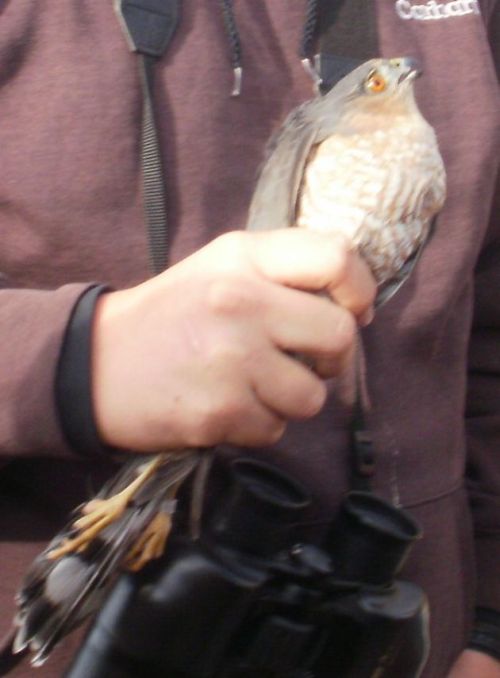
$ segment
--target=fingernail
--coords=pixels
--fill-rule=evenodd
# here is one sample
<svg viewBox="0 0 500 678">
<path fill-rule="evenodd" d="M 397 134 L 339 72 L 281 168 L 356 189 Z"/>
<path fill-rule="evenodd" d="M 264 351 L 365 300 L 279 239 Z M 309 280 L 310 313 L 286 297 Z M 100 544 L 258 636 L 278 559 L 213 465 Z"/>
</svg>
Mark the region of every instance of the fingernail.
<svg viewBox="0 0 500 678">
<path fill-rule="evenodd" d="M 375 317 L 375 312 L 373 307 L 371 307 L 360 316 L 358 321 L 360 326 L 362 327 L 366 327 L 371 324 Z"/>
</svg>

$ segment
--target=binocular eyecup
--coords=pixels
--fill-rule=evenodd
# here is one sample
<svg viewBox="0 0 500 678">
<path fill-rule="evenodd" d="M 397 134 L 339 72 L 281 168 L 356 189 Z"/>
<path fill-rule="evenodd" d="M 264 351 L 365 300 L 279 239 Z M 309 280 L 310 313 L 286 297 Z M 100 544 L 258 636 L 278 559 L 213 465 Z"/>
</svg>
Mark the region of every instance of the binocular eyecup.
<svg viewBox="0 0 500 678">
<path fill-rule="evenodd" d="M 421 531 L 409 515 L 371 493 L 351 492 L 345 498 L 322 544 L 296 544 L 295 529 L 312 500 L 298 482 L 268 464 L 243 457 L 232 462 L 230 483 L 214 510 L 204 520 L 200 539 L 194 540 L 179 530 L 174 534 L 162 559 L 138 574 L 122 574 L 89 633 L 66 678 L 130 678 L 166 676 L 173 678 L 356 678 L 372 676 L 394 678 L 418 676 L 427 654 L 427 606 L 425 596 L 417 586 L 394 579 Z"/>
</svg>

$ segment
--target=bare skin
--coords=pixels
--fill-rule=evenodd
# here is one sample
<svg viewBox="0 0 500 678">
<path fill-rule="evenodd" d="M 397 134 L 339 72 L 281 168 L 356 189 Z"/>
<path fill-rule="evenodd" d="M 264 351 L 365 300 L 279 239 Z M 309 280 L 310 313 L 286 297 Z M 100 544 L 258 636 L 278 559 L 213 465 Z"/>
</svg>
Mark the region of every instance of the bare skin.
<svg viewBox="0 0 500 678">
<path fill-rule="evenodd" d="M 273 443 L 283 434 L 287 420 L 309 418 L 321 410 L 327 394 L 323 379 L 342 373 L 353 354 L 357 326 L 371 316 L 376 287 L 368 268 L 344 238 L 312 233 L 297 228 L 261 233 L 234 232 L 222 236 L 162 274 L 134 288 L 103 295 L 97 308 L 93 344 L 93 393 L 97 425 L 102 440 L 112 446 L 144 451 L 191 446 L 209 446 L 223 442 L 253 446 Z M 298 352 L 315 365 L 315 372 L 291 356 Z M 335 303 L 324 297 L 308 292 L 326 292 Z"/>
<path fill-rule="evenodd" d="M 376 288 L 368 268 L 343 239 L 292 229 L 259 234 L 237 233 L 221 237 L 165 273 L 133 289 L 103 295 L 99 303 L 94 336 L 93 393 L 99 430 L 103 440 L 110 445 L 142 451 L 181 446 L 207 446 L 224 441 L 247 445 L 269 444 L 282 436 L 287 420 L 311 417 L 323 406 L 326 392 L 322 379 L 340 374 L 352 358 L 357 326 L 370 320 Z M 456 662 L 447 678 L 500 678 L 500 662 L 480 652 L 465 649 Z M 161 535 L 160 551 L 170 528 L 169 516 L 162 516 L 145 533 L 143 543 L 129 554 L 129 567 L 135 570 L 143 565 L 143 546 L 156 554 L 158 527 Z M 287 354 L 306 354 L 315 365 L 315 373 Z M 335 303 L 307 292 L 326 291 Z"/>
<path fill-rule="evenodd" d="M 93 340 L 93 394 L 96 419 L 101 438 L 110 445 L 138 451 L 210 446 L 223 442 L 256 446 L 273 442 L 284 432 L 287 420 L 306 418 L 315 415 L 325 402 L 326 390 L 323 379 L 342 373 L 354 353 L 357 324 L 369 319 L 377 287 L 365 263 L 350 249 L 345 239 L 294 229 L 259 234 L 240 232 L 224 235 L 163 274 L 132 289 L 103 295 L 96 311 Z M 74 526 L 80 532 L 51 551 L 48 557 L 54 559 L 85 547 L 101 530 L 122 514 L 136 490 L 161 462 L 154 460 L 123 492 L 105 500 L 95 500 L 86 505 Z M 161 552 L 170 527 L 170 517 L 154 519 L 143 539 L 129 554 L 129 568 L 136 569 Z M 296 353 L 306 360 L 294 359 Z"/>
<path fill-rule="evenodd" d="M 448 674 L 448 678 L 500 678 L 500 661 L 486 654 L 473 650 L 464 650 L 461 654 L 452 668 L 451 672 Z"/>
</svg>

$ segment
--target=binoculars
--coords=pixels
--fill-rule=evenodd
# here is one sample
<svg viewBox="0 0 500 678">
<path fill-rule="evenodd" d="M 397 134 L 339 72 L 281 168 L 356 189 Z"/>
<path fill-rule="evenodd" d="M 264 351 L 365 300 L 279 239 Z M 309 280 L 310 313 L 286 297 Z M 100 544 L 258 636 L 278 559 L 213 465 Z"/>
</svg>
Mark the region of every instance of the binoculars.
<svg viewBox="0 0 500 678">
<path fill-rule="evenodd" d="M 292 535 L 311 499 L 297 482 L 270 465 L 240 457 L 231 464 L 231 482 L 203 523 L 200 536 L 195 541 L 186 530 L 174 530 L 165 555 L 139 573 L 121 575 L 67 673 L 66 678 L 252 678 L 395 678 L 419 676 L 428 654 L 427 605 L 424 593 L 414 584 L 394 579 L 415 540 L 419 537 L 419 528 L 408 514 L 368 492 L 347 493 L 321 544 L 297 543 Z"/>
</svg>

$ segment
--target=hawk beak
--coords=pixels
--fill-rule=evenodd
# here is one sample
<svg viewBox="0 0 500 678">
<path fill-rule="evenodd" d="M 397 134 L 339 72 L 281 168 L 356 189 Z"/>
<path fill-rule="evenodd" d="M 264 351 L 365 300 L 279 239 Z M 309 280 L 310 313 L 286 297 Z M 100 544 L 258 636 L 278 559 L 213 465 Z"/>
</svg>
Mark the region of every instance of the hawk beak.
<svg viewBox="0 0 500 678">
<path fill-rule="evenodd" d="M 405 57 L 405 58 L 394 60 L 394 65 L 399 67 L 402 72 L 398 79 L 398 84 L 407 81 L 412 81 L 419 77 L 422 73 L 422 71 L 419 63 L 416 59 L 409 57 Z"/>
</svg>

